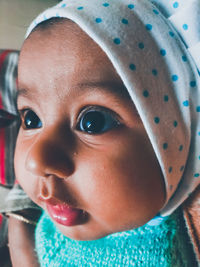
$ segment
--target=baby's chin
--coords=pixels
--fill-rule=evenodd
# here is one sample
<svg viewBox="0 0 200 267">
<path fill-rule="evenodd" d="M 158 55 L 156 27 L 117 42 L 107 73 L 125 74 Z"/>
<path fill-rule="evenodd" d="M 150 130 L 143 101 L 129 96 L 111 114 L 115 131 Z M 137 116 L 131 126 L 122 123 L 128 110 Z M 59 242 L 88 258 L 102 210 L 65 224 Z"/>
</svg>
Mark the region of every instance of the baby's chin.
<svg viewBox="0 0 200 267">
<path fill-rule="evenodd" d="M 95 226 L 93 226 L 91 222 L 86 222 L 83 224 L 72 226 L 64 226 L 54 221 L 54 222 L 56 226 L 60 231 L 63 235 L 71 239 L 79 241 L 87 241 L 96 240 L 107 236 L 111 234 L 113 233 L 111 232 L 106 231 L 103 229 L 99 229 Z"/>
<path fill-rule="evenodd" d="M 61 225 L 55 222 L 54 222 L 57 227 L 63 235 L 71 239 L 79 241 L 88 241 L 97 240 L 105 237 L 115 233 L 131 230 L 135 229 L 143 225 L 144 224 L 138 225 L 134 224 L 127 226 L 123 226 L 118 229 L 115 229 L 111 227 L 108 229 L 106 229 L 110 227 L 102 227 L 99 225 L 95 225 L 95 223 L 89 221 L 84 224 L 69 227 Z"/>
</svg>

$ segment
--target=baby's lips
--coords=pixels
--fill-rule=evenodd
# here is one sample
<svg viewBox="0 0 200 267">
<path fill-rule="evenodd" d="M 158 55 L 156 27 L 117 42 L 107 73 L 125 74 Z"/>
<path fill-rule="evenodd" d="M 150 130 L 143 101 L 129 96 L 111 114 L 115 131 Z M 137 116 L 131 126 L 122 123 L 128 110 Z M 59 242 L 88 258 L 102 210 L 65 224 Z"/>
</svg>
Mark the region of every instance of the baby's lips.
<svg viewBox="0 0 200 267">
<path fill-rule="evenodd" d="M 48 203 L 46 203 L 46 206 L 50 216 L 51 216 L 54 221 L 65 226 L 73 226 L 79 224 L 84 220 L 82 220 L 83 214 L 83 210 L 82 210 L 75 208 L 69 206 L 64 203 L 62 205 L 61 203 L 56 205 L 54 203 L 53 205 Z"/>
</svg>

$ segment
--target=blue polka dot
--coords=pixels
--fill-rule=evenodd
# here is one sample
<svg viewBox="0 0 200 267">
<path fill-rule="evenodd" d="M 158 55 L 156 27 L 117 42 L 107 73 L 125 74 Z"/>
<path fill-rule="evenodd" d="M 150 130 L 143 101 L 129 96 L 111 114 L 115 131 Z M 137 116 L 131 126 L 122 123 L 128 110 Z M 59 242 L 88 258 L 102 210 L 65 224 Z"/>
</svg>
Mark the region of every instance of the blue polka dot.
<svg viewBox="0 0 200 267">
<path fill-rule="evenodd" d="M 199 173 L 195 173 L 194 176 L 196 178 L 200 176 L 200 174 Z"/>
<path fill-rule="evenodd" d="M 184 165 L 180 167 L 180 171 L 183 171 L 185 167 Z"/>
<path fill-rule="evenodd" d="M 81 6 L 76 9 L 80 10 L 83 10 L 84 8 L 85 7 Z"/>
<path fill-rule="evenodd" d="M 132 71 L 136 70 L 136 66 L 132 63 L 129 65 L 129 67 Z"/>
<path fill-rule="evenodd" d="M 160 121 L 160 118 L 159 117 L 155 117 L 154 120 L 154 121 L 157 125 Z"/>
<path fill-rule="evenodd" d="M 174 82 L 178 80 L 178 75 L 174 74 L 173 76 L 172 74 L 172 81 L 174 81 Z"/>
<path fill-rule="evenodd" d="M 178 126 L 178 122 L 176 121 L 173 122 L 174 127 L 177 127 Z"/>
<path fill-rule="evenodd" d="M 163 145 L 163 149 L 166 150 L 168 147 L 168 143 L 164 143 Z"/>
<path fill-rule="evenodd" d="M 183 145 L 180 145 L 179 147 L 179 151 L 182 151 L 183 149 Z"/>
<path fill-rule="evenodd" d="M 178 2 L 175 2 L 173 5 L 174 8 L 178 8 L 179 4 Z"/>
<path fill-rule="evenodd" d="M 158 10 L 154 9 L 153 8 L 153 12 L 157 15 L 159 14 Z"/>
<path fill-rule="evenodd" d="M 112 41 L 117 45 L 119 45 L 121 42 L 122 41 L 118 38 L 116 38 Z"/>
<path fill-rule="evenodd" d="M 198 132 L 199 137 L 200 136 L 200 132 Z"/>
<path fill-rule="evenodd" d="M 196 109 L 197 112 L 200 112 L 200 106 L 197 106 Z"/>
<path fill-rule="evenodd" d="M 185 63 L 187 61 L 187 57 L 184 55 L 183 54 L 182 59 Z"/>
<path fill-rule="evenodd" d="M 128 24 L 128 20 L 124 18 L 123 18 L 121 22 L 124 24 Z"/>
<path fill-rule="evenodd" d="M 195 87 L 196 85 L 196 81 L 191 81 L 190 84 L 191 87 Z"/>
<path fill-rule="evenodd" d="M 173 169 L 171 165 L 168 170 L 169 173 L 171 173 Z"/>
<path fill-rule="evenodd" d="M 189 102 L 190 101 L 186 100 L 183 102 L 183 106 L 188 107 L 189 106 Z"/>
<path fill-rule="evenodd" d="M 142 42 L 138 44 L 138 46 L 140 49 L 144 49 L 144 42 L 143 44 Z"/>
<path fill-rule="evenodd" d="M 146 24 L 146 26 L 145 26 L 148 31 L 151 31 L 152 29 L 152 25 L 150 24 Z"/>
<path fill-rule="evenodd" d="M 198 158 L 200 161 L 200 154 Z"/>
<path fill-rule="evenodd" d="M 169 35 L 172 37 L 174 37 L 175 34 L 173 33 L 175 32 L 169 31 Z"/>
<path fill-rule="evenodd" d="M 62 4 L 61 7 L 62 8 L 66 7 L 66 4 Z"/>
<path fill-rule="evenodd" d="M 157 76 L 158 72 L 155 68 L 154 70 L 153 68 L 152 73 L 154 76 Z"/>
<path fill-rule="evenodd" d="M 129 9 L 133 9 L 134 7 L 134 5 L 133 4 L 129 4 L 128 7 Z"/>
<path fill-rule="evenodd" d="M 161 55 L 164 56 L 166 55 L 166 50 L 165 49 L 161 49 L 160 52 Z"/>
<path fill-rule="evenodd" d="M 103 3 L 103 4 L 104 7 L 108 7 L 109 5 L 109 3 Z"/>
<path fill-rule="evenodd" d="M 143 91 L 143 96 L 147 98 L 148 96 L 149 98 L 149 92 L 146 90 Z"/>
<path fill-rule="evenodd" d="M 56 17 L 60 17 L 59 13 L 56 13 Z"/>
<path fill-rule="evenodd" d="M 163 97 L 164 101 L 164 102 L 168 102 L 169 98 L 168 95 L 164 95 L 164 99 Z"/>
<path fill-rule="evenodd" d="M 100 18 L 96 18 L 95 22 L 96 20 L 96 23 L 101 23 L 102 21 L 102 19 Z"/>
<path fill-rule="evenodd" d="M 184 30 L 188 30 L 188 25 L 187 24 L 183 24 L 183 26 L 182 26 Z"/>
</svg>

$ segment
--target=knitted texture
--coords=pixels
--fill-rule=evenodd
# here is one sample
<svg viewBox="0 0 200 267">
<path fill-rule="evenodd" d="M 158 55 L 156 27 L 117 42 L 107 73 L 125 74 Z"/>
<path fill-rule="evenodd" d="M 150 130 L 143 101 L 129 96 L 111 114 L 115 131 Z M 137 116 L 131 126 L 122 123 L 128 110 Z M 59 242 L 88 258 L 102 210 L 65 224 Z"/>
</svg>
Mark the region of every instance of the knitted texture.
<svg viewBox="0 0 200 267">
<path fill-rule="evenodd" d="M 36 229 L 36 248 L 40 263 L 42 267 L 46 266 L 51 267 L 82 266 L 124 266 L 153 267 L 161 266 L 164 267 L 171 266 L 182 267 L 191 266 L 191 257 L 186 240 L 185 232 L 186 232 L 182 223 L 182 217 L 178 211 L 161 223 L 160 225 L 154 226 L 145 225 L 137 229 L 113 234 L 101 239 L 93 241 L 78 241 L 72 240 L 64 236 L 55 226 L 46 213 L 43 214 Z"/>
</svg>

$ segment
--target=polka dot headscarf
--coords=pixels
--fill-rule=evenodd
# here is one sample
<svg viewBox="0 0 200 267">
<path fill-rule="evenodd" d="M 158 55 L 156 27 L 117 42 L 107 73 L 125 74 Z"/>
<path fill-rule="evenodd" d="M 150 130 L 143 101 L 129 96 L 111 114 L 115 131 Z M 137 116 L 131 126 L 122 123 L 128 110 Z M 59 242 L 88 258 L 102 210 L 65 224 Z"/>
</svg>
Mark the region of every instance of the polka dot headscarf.
<svg viewBox="0 0 200 267">
<path fill-rule="evenodd" d="M 168 215 L 182 203 L 200 183 L 200 54 L 200 0 L 183 0 L 179 1 L 167 0 L 65 0 L 39 15 L 32 23 L 27 32 L 27 37 L 37 24 L 52 17 L 65 17 L 77 23 L 102 49 L 106 53 L 125 85 L 139 113 L 149 137 L 162 170 L 165 182 L 167 196 L 165 204 L 160 213 L 163 217 Z"/>
</svg>

